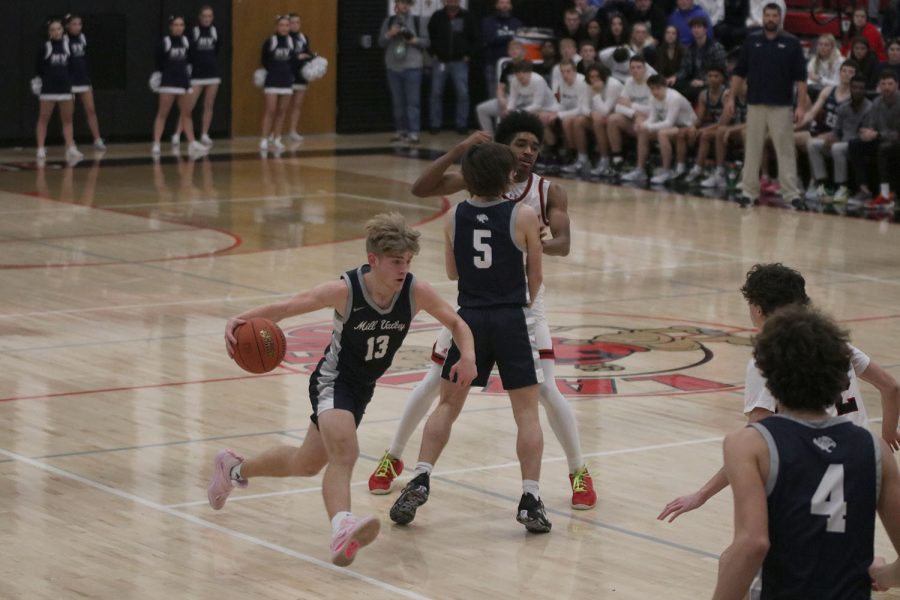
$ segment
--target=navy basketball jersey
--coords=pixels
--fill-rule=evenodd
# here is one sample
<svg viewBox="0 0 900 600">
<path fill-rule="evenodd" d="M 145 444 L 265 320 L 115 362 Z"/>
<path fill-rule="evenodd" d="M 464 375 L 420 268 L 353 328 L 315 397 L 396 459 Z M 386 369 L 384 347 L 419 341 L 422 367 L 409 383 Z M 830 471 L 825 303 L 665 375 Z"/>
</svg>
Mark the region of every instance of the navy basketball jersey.
<svg viewBox="0 0 900 600">
<path fill-rule="evenodd" d="M 453 249 L 458 275 L 458 306 L 469 308 L 495 306 L 525 306 L 527 302 L 527 286 L 524 256 L 527 249 L 519 246 L 515 236 L 515 226 L 519 205 L 502 198 L 486 203 L 467 200 L 458 204 L 454 212 L 453 235 Z"/>
<path fill-rule="evenodd" d="M 867 571 L 873 559 L 874 521 L 880 482 L 881 464 L 880 447 L 871 432 L 839 417 L 812 424 L 783 415 L 776 415 L 750 425 L 760 432 L 767 443 L 770 455 L 770 471 L 766 487 L 768 502 L 770 549 L 763 564 L 761 600 L 813 598 L 820 600 L 870 599 L 871 581 Z"/>
<path fill-rule="evenodd" d="M 374 387 L 376 381 L 390 366 L 394 356 L 408 333 L 410 323 L 415 313 L 413 294 L 414 276 L 408 273 L 402 288 L 394 297 L 389 307 L 380 309 L 370 298 L 363 282 L 363 275 L 371 270 L 368 264 L 356 269 L 341 275 L 348 288 L 348 299 L 344 314 L 335 313 L 333 337 L 318 368 L 320 372 L 319 383 L 327 383 L 328 378 L 348 380 L 369 387 Z"/>
</svg>

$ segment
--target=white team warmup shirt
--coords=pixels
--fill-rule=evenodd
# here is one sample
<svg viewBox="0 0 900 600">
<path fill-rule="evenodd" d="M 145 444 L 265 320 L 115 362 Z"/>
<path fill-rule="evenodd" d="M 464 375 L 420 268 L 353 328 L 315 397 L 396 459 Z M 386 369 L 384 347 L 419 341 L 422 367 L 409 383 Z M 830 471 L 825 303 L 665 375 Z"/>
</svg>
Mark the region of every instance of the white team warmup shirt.
<svg viewBox="0 0 900 600">
<path fill-rule="evenodd" d="M 616 103 L 624 89 L 624 84 L 614 77 L 608 77 L 606 83 L 602 92 L 598 94 L 591 89 L 591 111 L 603 115 L 607 115 L 612 114 L 615 110 Z"/>
<path fill-rule="evenodd" d="M 650 101 L 650 115 L 646 125 L 647 129 L 653 131 L 676 127 L 686 127 L 692 125 L 696 119 L 696 115 L 691 104 L 684 96 L 674 89 L 667 88 L 665 98 L 661 101 L 651 94 Z"/>
<path fill-rule="evenodd" d="M 870 357 L 850 344 L 851 352 L 851 367 L 848 373 L 850 383 L 848 389 L 842 393 L 840 402 L 846 416 L 855 424 L 864 427 L 868 428 L 868 416 L 862 398 L 858 377 L 869 367 Z M 766 381 L 751 357 L 747 367 L 745 382 L 744 401 L 744 413 L 748 414 L 755 408 L 759 407 L 774 413 L 776 409 L 776 401 L 765 385 Z M 838 415 L 837 408 L 833 406 L 828 409 L 829 415 L 834 416 Z"/>
<path fill-rule="evenodd" d="M 532 73 L 529 83 L 525 86 L 521 85 L 515 76 L 510 78 L 510 92 L 508 104 L 511 110 L 524 110 L 528 112 L 547 111 L 554 111 L 558 110 L 558 104 L 552 92 L 544 79 L 539 75 Z"/>
<path fill-rule="evenodd" d="M 558 117 L 562 119 L 570 117 L 590 114 L 590 98 L 591 90 L 585 81 L 583 75 L 577 74 L 576 79 L 572 85 L 567 85 L 563 79 L 558 91 L 559 99 L 559 110 Z"/>
<path fill-rule="evenodd" d="M 637 111 L 644 114 L 649 114 L 650 110 L 650 102 L 651 94 L 646 82 L 638 83 L 630 76 L 625 82 L 621 95 L 631 101 L 631 106 L 616 105 L 616 112 L 624 114 L 632 119 Z"/>
</svg>

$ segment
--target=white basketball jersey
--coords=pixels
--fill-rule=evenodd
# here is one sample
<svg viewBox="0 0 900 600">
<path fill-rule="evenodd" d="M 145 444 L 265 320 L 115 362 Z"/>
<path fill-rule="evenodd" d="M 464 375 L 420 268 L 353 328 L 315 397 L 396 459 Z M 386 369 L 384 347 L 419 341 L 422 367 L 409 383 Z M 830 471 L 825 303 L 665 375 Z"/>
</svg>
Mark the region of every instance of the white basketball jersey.
<svg viewBox="0 0 900 600">
<path fill-rule="evenodd" d="M 829 414 L 833 416 L 839 414 L 847 417 L 855 424 L 864 427 L 868 427 L 868 417 L 862 397 L 858 378 L 869 366 L 870 358 L 858 349 L 851 345 L 851 367 L 848 372 L 849 384 L 848 388 L 842 393 L 840 403 L 828 409 Z M 746 373 L 744 400 L 744 413 L 748 414 L 756 407 L 763 408 L 772 412 L 776 412 L 776 401 L 767 388 L 765 379 L 757 367 L 754 360 L 750 358 Z"/>
<path fill-rule="evenodd" d="M 522 202 L 532 207 L 537 212 L 543 226 L 549 226 L 546 206 L 549 198 L 549 189 L 551 182 L 538 175 L 532 173 L 529 178 L 522 182 L 516 182 L 503 197 L 512 202 Z"/>
</svg>

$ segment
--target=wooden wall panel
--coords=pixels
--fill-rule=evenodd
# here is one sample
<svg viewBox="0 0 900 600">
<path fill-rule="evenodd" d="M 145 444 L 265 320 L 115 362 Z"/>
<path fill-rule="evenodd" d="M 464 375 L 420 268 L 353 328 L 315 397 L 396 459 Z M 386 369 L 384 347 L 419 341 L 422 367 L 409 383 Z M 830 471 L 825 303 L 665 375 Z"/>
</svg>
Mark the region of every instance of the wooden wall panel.
<svg viewBox="0 0 900 600">
<path fill-rule="evenodd" d="M 333 0 L 233 0 L 233 37 L 234 41 L 232 67 L 233 82 L 232 105 L 232 132 L 234 136 L 259 135 L 264 104 L 262 91 L 252 84 L 252 74 L 260 65 L 260 50 L 263 40 L 273 32 L 275 15 L 295 12 L 301 16 L 301 30 L 309 36 L 312 49 L 329 60 L 329 71 L 324 78 L 311 84 L 308 89 L 301 118 L 300 133 L 316 133 L 331 132 L 335 131 L 336 113 L 337 34 L 337 2 Z"/>
</svg>

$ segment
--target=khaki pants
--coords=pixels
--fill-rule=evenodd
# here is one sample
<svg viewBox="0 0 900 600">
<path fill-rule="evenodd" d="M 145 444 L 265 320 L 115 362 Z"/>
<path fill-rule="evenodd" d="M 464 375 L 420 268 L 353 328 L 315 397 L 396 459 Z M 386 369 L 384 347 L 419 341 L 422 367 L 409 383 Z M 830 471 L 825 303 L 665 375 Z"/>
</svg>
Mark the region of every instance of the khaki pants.
<svg viewBox="0 0 900 600">
<path fill-rule="evenodd" d="M 778 169 L 778 178 L 781 188 L 781 196 L 788 201 L 798 199 L 800 195 L 798 181 L 793 125 L 793 109 L 788 106 L 760 105 L 750 105 L 748 109 L 745 148 L 745 157 L 742 175 L 742 183 L 743 195 L 752 199 L 758 198 L 760 193 L 759 172 L 767 130 L 772 141 L 776 153 Z"/>
</svg>

